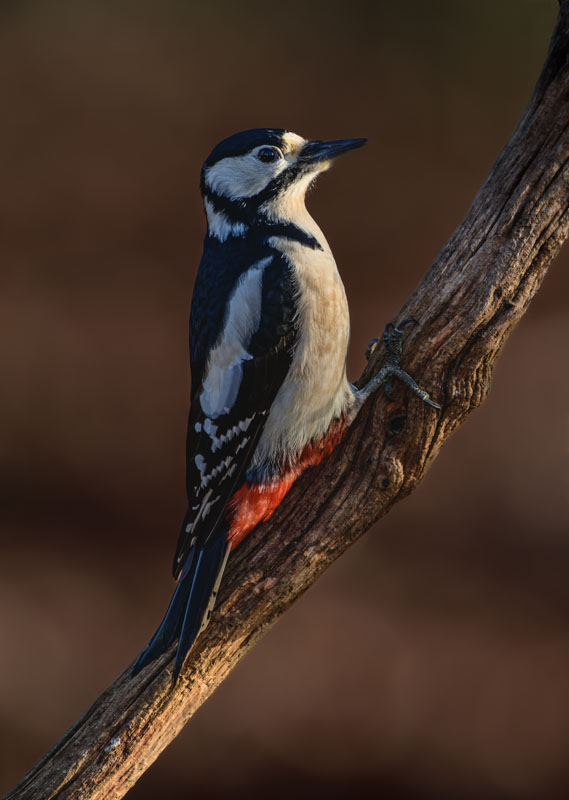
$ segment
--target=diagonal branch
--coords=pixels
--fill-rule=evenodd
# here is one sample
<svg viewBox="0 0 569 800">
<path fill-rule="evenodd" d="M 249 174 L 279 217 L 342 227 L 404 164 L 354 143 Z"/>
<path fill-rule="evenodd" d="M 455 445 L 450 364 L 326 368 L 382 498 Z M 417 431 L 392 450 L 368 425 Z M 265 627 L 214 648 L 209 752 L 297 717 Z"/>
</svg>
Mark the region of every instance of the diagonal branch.
<svg viewBox="0 0 569 800">
<path fill-rule="evenodd" d="M 173 691 L 170 687 L 172 651 L 132 680 L 128 668 L 5 799 L 10 800 L 61 798 L 91 800 L 123 796 L 267 628 L 354 541 L 397 502 L 413 490 L 446 439 L 486 397 L 495 361 L 506 339 L 527 308 L 569 230 L 569 0 L 560 0 L 560 13 L 547 59 L 528 107 L 464 219 L 397 317 L 420 318 L 422 327 L 405 335 L 404 367 L 444 405 L 442 413 L 432 410 L 398 386 L 395 400 L 388 402 L 380 392 L 365 405 L 342 444 L 324 464 L 304 474 L 268 523 L 259 527 L 233 556 L 211 624 L 196 644 L 190 665 Z M 381 365 L 381 354 L 374 356 L 361 380 L 369 378 Z"/>
</svg>

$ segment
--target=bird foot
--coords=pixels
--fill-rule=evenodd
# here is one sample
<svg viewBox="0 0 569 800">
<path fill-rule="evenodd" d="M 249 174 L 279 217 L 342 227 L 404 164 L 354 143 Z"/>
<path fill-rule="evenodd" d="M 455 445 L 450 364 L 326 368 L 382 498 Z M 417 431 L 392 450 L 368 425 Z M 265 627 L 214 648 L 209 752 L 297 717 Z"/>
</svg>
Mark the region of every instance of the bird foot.
<svg viewBox="0 0 569 800">
<path fill-rule="evenodd" d="M 414 318 L 409 318 L 394 326 L 391 322 L 386 325 L 382 338 L 385 352 L 385 364 L 375 376 L 362 389 L 354 389 L 356 404 L 354 411 L 355 415 L 371 394 L 377 390 L 382 385 L 387 396 L 391 400 L 392 383 L 393 379 L 399 380 L 411 389 L 413 393 L 429 406 L 440 410 L 441 406 L 432 400 L 427 392 L 419 386 L 413 378 L 399 366 L 401 362 L 403 329 L 408 324 L 418 324 Z M 375 338 L 370 341 L 366 350 L 366 357 L 368 361 L 379 345 L 380 340 Z"/>
</svg>

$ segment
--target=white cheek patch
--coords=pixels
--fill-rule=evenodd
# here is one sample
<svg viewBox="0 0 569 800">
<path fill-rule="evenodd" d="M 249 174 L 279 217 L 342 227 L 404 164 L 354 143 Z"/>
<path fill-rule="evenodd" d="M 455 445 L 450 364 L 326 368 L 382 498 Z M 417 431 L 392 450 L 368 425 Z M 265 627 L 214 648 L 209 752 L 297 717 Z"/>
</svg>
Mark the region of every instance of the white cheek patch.
<svg viewBox="0 0 569 800">
<path fill-rule="evenodd" d="M 223 329 L 218 342 L 211 352 L 200 398 L 201 407 L 206 415 L 213 419 L 230 411 L 237 397 L 241 383 L 243 362 L 252 358 L 247 350 L 251 337 L 258 327 L 260 322 L 262 297 L 262 281 L 263 271 L 273 258 L 269 256 L 251 267 L 239 280 L 229 302 Z"/>
<path fill-rule="evenodd" d="M 289 165 L 285 159 L 280 159 L 274 163 L 266 164 L 260 161 L 252 154 L 222 159 L 205 171 L 205 184 L 217 194 L 228 198 L 232 200 L 254 196 L 263 190 L 278 175 Z"/>
<path fill-rule="evenodd" d="M 247 230 L 247 226 L 243 223 L 239 222 L 231 222 L 229 218 L 222 212 L 215 210 L 212 204 L 209 200 L 205 199 L 204 202 L 208 226 L 208 232 L 221 242 L 225 242 L 230 236 L 244 236 Z"/>
</svg>

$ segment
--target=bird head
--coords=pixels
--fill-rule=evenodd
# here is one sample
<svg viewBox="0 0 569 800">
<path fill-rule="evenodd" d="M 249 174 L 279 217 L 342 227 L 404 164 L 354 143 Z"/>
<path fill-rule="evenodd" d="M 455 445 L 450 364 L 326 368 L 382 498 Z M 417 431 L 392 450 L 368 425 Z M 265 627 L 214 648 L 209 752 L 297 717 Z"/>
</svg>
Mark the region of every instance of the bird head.
<svg viewBox="0 0 569 800">
<path fill-rule="evenodd" d="M 318 174 L 329 168 L 332 160 L 350 150 L 361 146 L 368 140 L 360 138 L 329 141 L 311 141 L 283 129 L 265 128 L 240 132 L 220 142 L 213 150 L 203 165 L 201 180 L 201 188 L 208 219 L 211 213 L 223 213 L 234 223 L 248 224 L 256 218 L 264 216 L 272 220 L 290 218 L 290 207 L 303 200 L 307 189 Z"/>
</svg>

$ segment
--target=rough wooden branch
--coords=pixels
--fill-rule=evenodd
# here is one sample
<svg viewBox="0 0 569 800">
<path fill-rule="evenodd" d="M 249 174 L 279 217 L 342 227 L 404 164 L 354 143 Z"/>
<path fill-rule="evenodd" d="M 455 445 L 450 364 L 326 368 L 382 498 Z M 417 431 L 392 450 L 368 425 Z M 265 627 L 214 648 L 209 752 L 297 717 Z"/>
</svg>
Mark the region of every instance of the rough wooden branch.
<svg viewBox="0 0 569 800">
<path fill-rule="evenodd" d="M 423 325 L 405 334 L 404 365 L 444 406 L 442 414 L 429 408 L 399 387 L 394 402 L 377 393 L 362 411 L 341 447 L 320 467 L 304 475 L 269 522 L 257 530 L 232 557 L 212 623 L 198 642 L 190 665 L 173 692 L 169 683 L 172 654 L 167 655 L 132 680 L 127 669 L 7 798 L 90 800 L 122 797 L 265 630 L 360 535 L 417 485 L 448 435 L 486 398 L 495 361 L 507 336 L 523 314 L 569 230 L 569 0 L 563 0 L 547 60 L 530 103 L 464 219 L 396 318 L 415 316 Z M 365 378 L 378 369 L 382 356 L 377 354 L 367 368 Z"/>
</svg>

